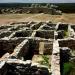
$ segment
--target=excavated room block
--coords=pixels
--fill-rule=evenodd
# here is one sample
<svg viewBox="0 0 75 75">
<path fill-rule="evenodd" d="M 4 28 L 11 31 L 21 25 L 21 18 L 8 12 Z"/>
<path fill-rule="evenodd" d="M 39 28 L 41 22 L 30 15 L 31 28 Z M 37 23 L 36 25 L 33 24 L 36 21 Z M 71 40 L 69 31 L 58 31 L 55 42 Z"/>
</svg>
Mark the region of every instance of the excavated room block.
<svg viewBox="0 0 75 75">
<path fill-rule="evenodd" d="M 68 30 L 68 24 L 59 24 L 58 29 L 59 30 Z"/>
<path fill-rule="evenodd" d="M 33 31 L 19 31 L 18 33 L 17 31 L 13 37 L 27 37 L 31 36 L 32 32 Z"/>
<path fill-rule="evenodd" d="M 8 40 L 10 39 L 6 40 L 0 40 L 0 57 L 2 57 L 6 52 L 7 54 L 7 52 L 11 54 L 11 52 L 12 54 L 16 46 L 20 44 L 24 39 L 19 39 L 21 38 L 17 39 L 12 39 Z"/>
<path fill-rule="evenodd" d="M 56 24 L 49 22 L 19 22 L 15 23 L 11 23 L 10 25 L 4 26 L 5 25 L 0 26 L 0 68 L 0 75 L 61 75 L 62 62 L 61 64 L 61 52 L 60 47 L 66 47 L 70 48 L 71 57 L 70 61 L 73 62 L 75 62 L 75 41 L 74 37 L 71 37 L 72 34 L 70 34 L 73 30 L 73 36 L 75 35 L 73 29 L 75 28 L 69 25 L 71 24 L 58 23 Z M 65 52 L 63 49 L 63 53 Z M 4 60 L 4 64 L 2 63 Z M 66 36 L 63 35 L 66 34 Z M 63 70 L 65 70 L 64 67 Z M 69 31 L 69 35 L 68 34 Z"/>
<path fill-rule="evenodd" d="M 47 23 L 42 29 L 45 30 L 55 30 L 55 28 L 56 24 Z"/>
<path fill-rule="evenodd" d="M 38 37 L 48 39 L 54 39 L 54 31 L 50 31 L 44 30 L 46 31 L 42 30 L 44 31 L 37 31 L 35 37 Z"/>
<path fill-rule="evenodd" d="M 75 25 L 71 25 L 71 28 L 74 29 L 75 32 Z"/>
<path fill-rule="evenodd" d="M 75 39 L 61 39 L 63 40 L 59 40 L 59 46 L 62 47 L 69 47 L 71 49 L 75 50 Z"/>
<path fill-rule="evenodd" d="M 0 38 L 8 37 L 13 33 L 11 32 L 4 32 L 0 34 Z"/>
<path fill-rule="evenodd" d="M 49 55 L 50 54 L 51 55 L 52 54 L 53 44 L 53 40 L 48 40 L 36 39 L 33 40 L 32 38 L 30 41 L 29 39 L 29 46 L 30 50 L 33 50 L 34 54 L 42 54 Z"/>
</svg>

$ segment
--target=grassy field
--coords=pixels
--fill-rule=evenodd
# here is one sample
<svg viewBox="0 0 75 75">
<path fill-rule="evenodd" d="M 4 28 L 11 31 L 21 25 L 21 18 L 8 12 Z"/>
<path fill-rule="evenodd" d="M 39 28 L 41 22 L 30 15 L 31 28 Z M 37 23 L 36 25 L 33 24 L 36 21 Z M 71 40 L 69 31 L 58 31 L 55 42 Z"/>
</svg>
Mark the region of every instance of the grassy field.
<svg viewBox="0 0 75 75">
<path fill-rule="evenodd" d="M 75 23 L 75 14 L 64 14 L 64 13 L 61 15 L 55 15 L 45 14 L 41 13 L 43 14 L 7 14 L 3 15 L 5 14 L 0 14 L 0 24 L 4 24 L 14 22 L 27 21 L 51 21 L 55 23 L 60 22 L 71 23 Z"/>
</svg>

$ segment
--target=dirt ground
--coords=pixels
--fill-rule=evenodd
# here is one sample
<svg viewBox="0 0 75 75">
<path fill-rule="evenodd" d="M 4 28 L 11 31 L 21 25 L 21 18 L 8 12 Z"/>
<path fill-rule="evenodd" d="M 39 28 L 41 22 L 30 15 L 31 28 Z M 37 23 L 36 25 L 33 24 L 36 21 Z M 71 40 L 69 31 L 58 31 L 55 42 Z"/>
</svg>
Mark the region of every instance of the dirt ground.
<svg viewBox="0 0 75 75">
<path fill-rule="evenodd" d="M 64 13 L 61 15 L 54 15 L 46 14 L 40 13 L 42 14 L 0 14 L 0 24 L 6 24 L 14 22 L 27 21 L 25 22 L 30 21 L 51 21 L 55 23 L 60 22 L 70 23 L 74 23 L 75 25 L 75 14 L 64 14 Z"/>
</svg>

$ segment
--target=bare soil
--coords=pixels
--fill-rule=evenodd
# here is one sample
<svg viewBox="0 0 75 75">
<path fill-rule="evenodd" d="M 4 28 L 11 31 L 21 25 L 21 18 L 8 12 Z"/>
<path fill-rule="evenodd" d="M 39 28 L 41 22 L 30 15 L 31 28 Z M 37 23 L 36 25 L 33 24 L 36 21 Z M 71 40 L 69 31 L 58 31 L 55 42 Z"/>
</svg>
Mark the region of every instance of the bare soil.
<svg viewBox="0 0 75 75">
<path fill-rule="evenodd" d="M 3 14 L 1 15 L 0 13 L 0 24 L 6 24 L 14 22 L 27 21 L 25 22 L 30 21 L 51 21 L 55 23 L 60 22 L 70 23 L 74 23 L 75 25 L 75 14 L 67 14 L 63 13 L 62 15 L 54 15 L 46 14 L 40 13 L 42 14 Z"/>
</svg>

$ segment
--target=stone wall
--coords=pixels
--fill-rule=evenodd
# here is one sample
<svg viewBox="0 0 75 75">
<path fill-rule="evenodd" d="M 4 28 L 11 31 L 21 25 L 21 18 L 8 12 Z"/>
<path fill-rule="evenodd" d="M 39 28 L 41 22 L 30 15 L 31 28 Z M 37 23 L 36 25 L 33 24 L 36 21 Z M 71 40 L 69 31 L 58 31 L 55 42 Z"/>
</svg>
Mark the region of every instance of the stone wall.
<svg viewBox="0 0 75 75">
<path fill-rule="evenodd" d="M 42 50 L 43 52 L 42 54 L 51 55 L 52 54 L 52 49 L 53 49 L 53 41 L 51 40 L 34 39 L 34 40 L 31 40 L 29 41 L 30 49 L 33 49 L 34 50 L 34 54 L 41 54 L 40 52 Z M 44 44 L 44 45 L 43 44 Z M 43 46 L 42 46 L 43 45 Z M 41 49 L 40 49 L 41 48 Z"/>
<path fill-rule="evenodd" d="M 14 50 L 14 51 L 11 55 L 11 57 L 13 57 L 17 58 L 22 59 L 23 56 L 24 58 L 27 53 L 29 48 L 28 40 L 25 40 L 22 42 L 17 46 L 16 47 Z"/>
<path fill-rule="evenodd" d="M 74 50 L 75 48 L 75 39 L 62 39 L 64 40 L 59 40 L 59 46 L 62 47 L 68 47 Z"/>
<path fill-rule="evenodd" d="M 1 31 L 3 30 L 3 26 L 2 26 L 0 34 L 4 33 L 5 32 L 7 34 L 5 35 L 3 35 L 3 38 L 0 38 L 0 51 L 3 51 L 1 52 L 0 53 L 5 52 L 2 54 L 5 54 L 1 57 L 1 61 L 5 61 L 10 67 L 11 64 L 12 68 L 14 65 L 14 68 L 18 68 L 19 71 L 20 69 L 22 73 L 27 73 L 24 69 L 27 69 L 24 67 L 25 66 L 28 64 L 25 65 L 26 61 L 28 61 L 28 63 L 31 63 L 27 65 L 32 65 L 29 67 L 26 67 L 28 68 L 27 70 L 31 72 L 32 67 L 33 65 L 36 69 L 38 68 L 34 66 L 40 66 L 38 67 L 44 66 L 42 67 L 47 68 L 47 74 L 50 70 L 50 74 L 55 75 L 61 75 L 61 64 L 62 66 L 61 59 L 61 55 L 62 53 L 60 52 L 61 50 L 60 48 L 64 49 L 63 52 L 64 54 L 64 50 L 66 50 L 66 47 L 71 48 L 69 49 L 74 50 L 75 48 L 75 40 L 73 36 L 72 38 L 69 36 L 65 38 L 63 34 L 63 31 L 71 32 L 71 28 L 69 24 L 61 24 L 63 23 L 53 24 L 53 25 L 46 22 L 39 22 L 41 23 L 33 22 L 29 22 L 23 23 L 25 22 L 20 22 L 19 24 L 18 22 L 16 26 L 16 23 L 12 24 L 12 26 L 10 27 L 4 27 L 4 29 L 5 31 Z M 48 63 L 48 60 L 45 66 L 45 64 L 39 65 L 39 63 L 35 61 L 37 63 L 34 63 L 33 58 L 35 58 L 35 60 L 38 60 L 39 56 L 40 56 L 47 60 L 47 59 L 49 60 L 49 64 Z M 19 70 L 19 64 L 24 65 L 23 67 L 23 68 L 21 67 Z M 6 36 L 8 33 L 8 32 L 13 32 L 11 33 L 6 38 Z M 63 38 L 60 38 L 59 39 L 60 33 Z M 8 70 L 10 73 L 10 69 L 11 69 L 11 70 L 13 74 L 13 70 L 10 68 L 9 70 Z M 49 58 L 45 57 L 45 55 L 50 57 L 50 60 Z M 14 64 L 15 62 L 18 66 L 18 67 Z M 4 70 L 1 67 L 2 71 Z M 21 68 L 22 69 L 24 70 L 22 72 Z M 14 69 L 14 73 L 16 73 L 15 71 Z M 6 32 L 6 28 L 7 30 L 7 33 Z M 44 70 L 43 73 L 42 75 L 44 74 Z M 44 63 L 46 62 L 45 60 Z M 47 64 L 49 65 L 48 66 L 47 65 Z M 62 58 L 63 60 L 63 57 Z M 49 69 L 48 67 L 49 66 Z M 3 75 L 3 72 L 2 73 Z"/>
<path fill-rule="evenodd" d="M 2 38 L 10 36 L 10 34 L 13 32 L 4 32 L 0 34 L 0 38 Z"/>
<path fill-rule="evenodd" d="M 51 38 L 49 39 L 54 39 L 54 31 L 48 31 L 45 30 L 41 31 L 37 31 L 35 37 L 38 37 L 47 39 Z"/>
<path fill-rule="evenodd" d="M 14 50 L 16 46 L 20 44 L 23 40 L 24 39 L 17 39 L 13 40 L 15 39 L 11 40 L 12 39 L 8 40 L 0 40 L 0 54 L 1 56 L 8 52 L 9 53 L 11 54 Z"/>
<path fill-rule="evenodd" d="M 6 75 L 7 71 L 7 65 L 5 61 L 0 61 L 0 75 Z"/>
<path fill-rule="evenodd" d="M 60 52 L 58 40 L 55 40 L 53 43 L 53 50 L 52 54 L 51 67 L 52 75 L 61 75 L 60 72 Z"/>
</svg>

